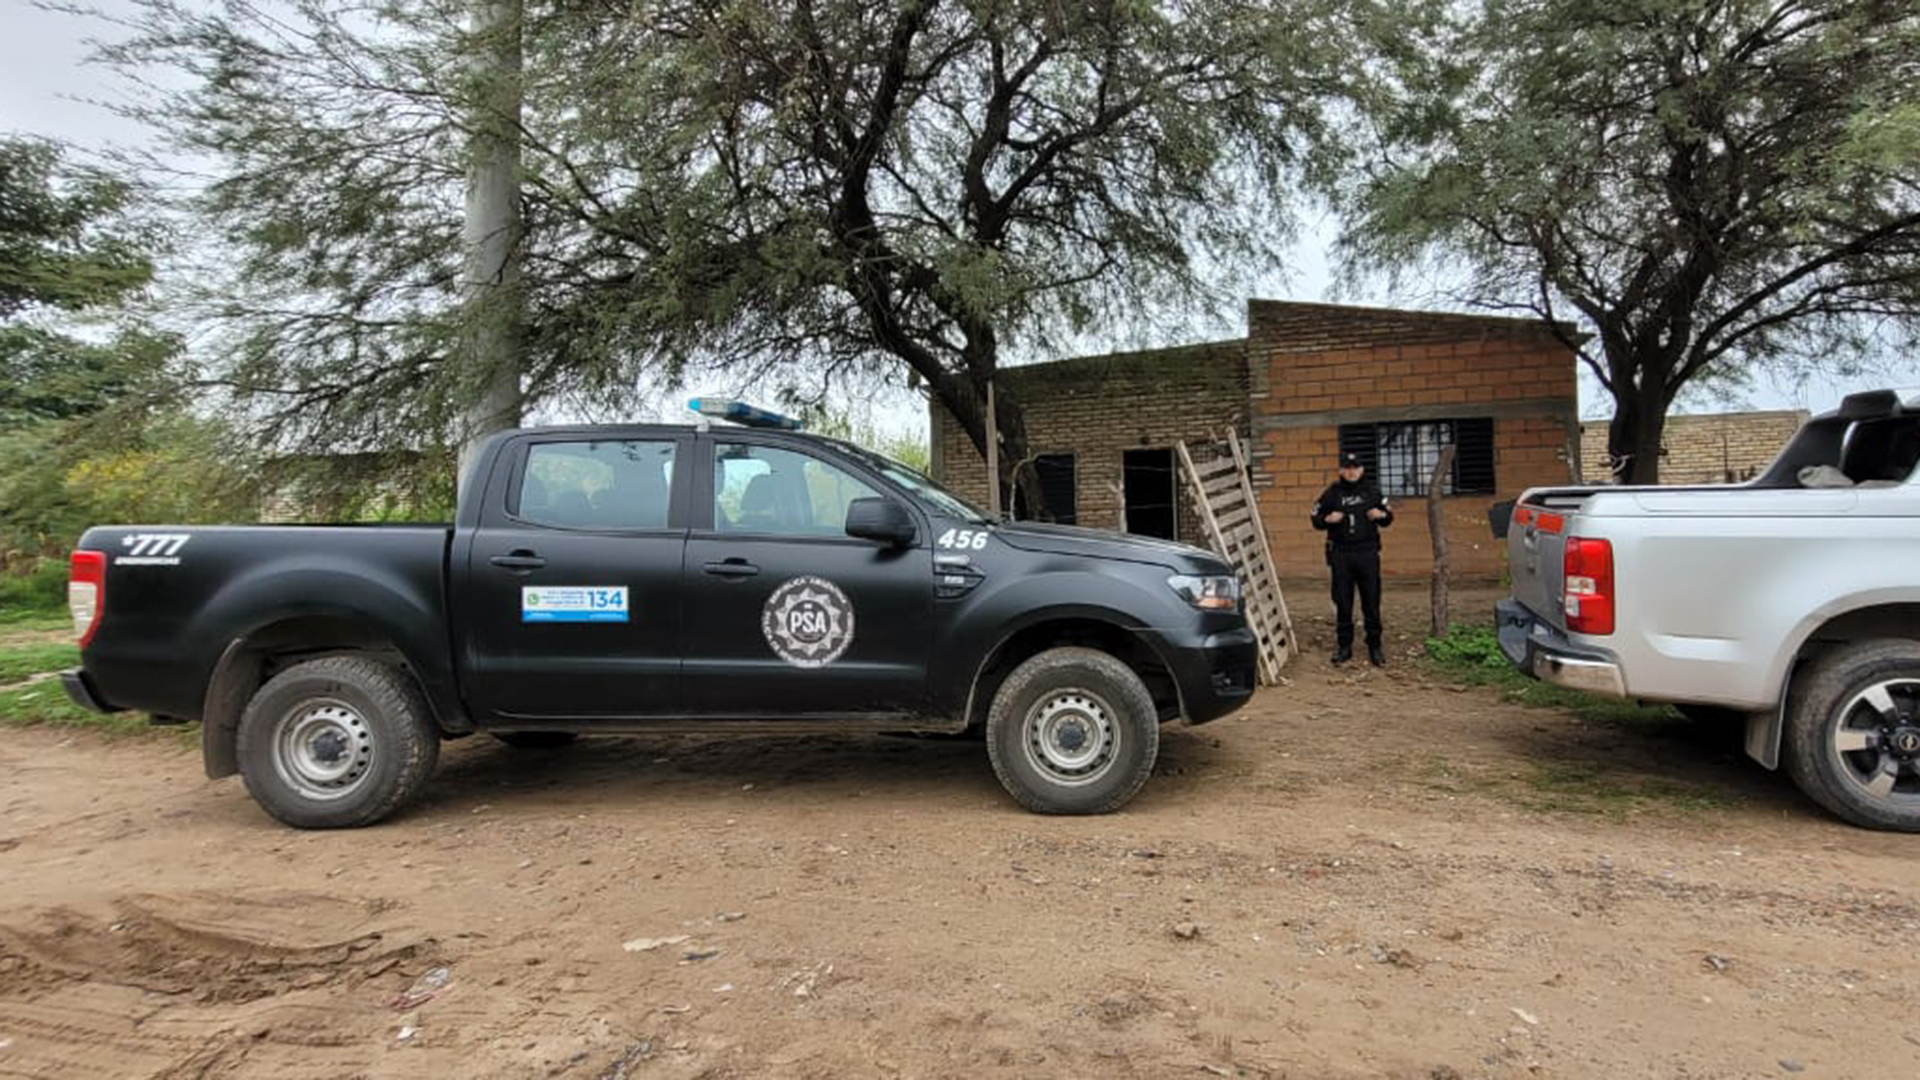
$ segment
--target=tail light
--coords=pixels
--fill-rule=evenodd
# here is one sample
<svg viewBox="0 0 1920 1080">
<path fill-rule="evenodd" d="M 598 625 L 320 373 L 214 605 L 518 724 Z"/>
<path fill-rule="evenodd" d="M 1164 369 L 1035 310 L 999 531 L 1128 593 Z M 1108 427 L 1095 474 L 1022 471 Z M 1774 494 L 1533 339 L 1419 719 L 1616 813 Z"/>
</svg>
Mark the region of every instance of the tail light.
<svg viewBox="0 0 1920 1080">
<path fill-rule="evenodd" d="M 98 626 L 104 607 L 104 581 L 106 569 L 106 556 L 102 551 L 76 550 L 71 555 L 68 600 L 78 644 L 83 648 L 88 644 Z"/>
<path fill-rule="evenodd" d="M 1568 631 L 1591 635 L 1609 635 L 1615 630 L 1615 604 L 1613 565 L 1610 541 L 1603 539 L 1568 537 L 1564 548 L 1564 606 Z"/>
</svg>

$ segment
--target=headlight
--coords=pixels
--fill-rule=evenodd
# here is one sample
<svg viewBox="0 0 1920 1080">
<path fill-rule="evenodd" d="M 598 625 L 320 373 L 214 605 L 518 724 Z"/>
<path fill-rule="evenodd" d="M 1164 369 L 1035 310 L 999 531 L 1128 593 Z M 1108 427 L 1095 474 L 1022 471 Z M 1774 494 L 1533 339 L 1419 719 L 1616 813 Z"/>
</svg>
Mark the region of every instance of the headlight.
<svg viewBox="0 0 1920 1080">
<path fill-rule="evenodd" d="M 1168 578 L 1168 585 L 1184 600 L 1194 608 L 1207 611 L 1238 611 L 1240 604 L 1240 586 L 1237 578 L 1229 575 L 1204 576 L 1176 575 Z"/>
</svg>

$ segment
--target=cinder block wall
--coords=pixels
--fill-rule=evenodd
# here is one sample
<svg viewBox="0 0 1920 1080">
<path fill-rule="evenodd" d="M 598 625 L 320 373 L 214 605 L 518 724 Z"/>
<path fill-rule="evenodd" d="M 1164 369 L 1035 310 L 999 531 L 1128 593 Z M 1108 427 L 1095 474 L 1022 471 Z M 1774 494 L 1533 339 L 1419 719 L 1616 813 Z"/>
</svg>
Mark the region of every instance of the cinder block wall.
<svg viewBox="0 0 1920 1080">
<path fill-rule="evenodd" d="M 1663 458 L 1659 469 L 1662 484 L 1732 483 L 1748 480 L 1765 469 L 1810 415 L 1802 409 L 1703 415 L 1670 415 L 1663 433 Z M 1584 482 L 1608 483 L 1607 452 L 1608 421 L 1602 420 L 1582 424 L 1582 456 Z"/>
<path fill-rule="evenodd" d="M 1493 422 L 1495 494 L 1449 497 L 1441 504 L 1456 577 L 1495 579 L 1504 566 L 1504 549 L 1491 535 L 1485 515 L 1489 505 L 1531 486 L 1567 482 L 1574 476 L 1579 446 L 1574 357 L 1537 321 L 1251 300 L 1247 349 L 1257 488 L 1270 541 L 1283 576 L 1324 573 L 1323 541 L 1309 524 L 1308 511 L 1320 491 L 1334 480 L 1339 428 L 1342 424 L 1489 417 Z M 1383 546 L 1383 572 L 1390 576 L 1425 576 L 1432 571 L 1432 550 L 1424 500 L 1401 500 Z"/>
<path fill-rule="evenodd" d="M 1210 437 L 1223 438 L 1226 425 L 1235 424 L 1244 439 L 1248 432 L 1247 377 L 1242 340 L 1082 358 L 1002 371 L 999 384 L 1017 394 L 1025 406 L 1030 453 L 1074 453 L 1077 524 L 1122 531 L 1125 525 L 1117 489 L 1123 484 L 1124 450 L 1170 448 L 1175 441 L 1200 442 Z M 933 466 L 936 477 L 957 493 L 984 507 L 988 500 L 984 461 L 956 421 L 937 403 L 931 407 Z M 1184 490 L 1177 490 L 1179 539 L 1205 546 L 1198 517 Z"/>
</svg>

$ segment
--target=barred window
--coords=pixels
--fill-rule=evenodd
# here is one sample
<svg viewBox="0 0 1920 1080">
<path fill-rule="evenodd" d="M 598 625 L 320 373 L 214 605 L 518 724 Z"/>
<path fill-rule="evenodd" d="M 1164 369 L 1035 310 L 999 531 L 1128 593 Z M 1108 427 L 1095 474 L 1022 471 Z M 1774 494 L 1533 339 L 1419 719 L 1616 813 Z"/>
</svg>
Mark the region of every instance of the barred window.
<svg viewBox="0 0 1920 1080">
<path fill-rule="evenodd" d="M 1451 444 L 1457 448 L 1449 475 L 1443 478 L 1443 495 L 1490 494 L 1495 491 L 1493 421 L 1485 417 L 1430 421 L 1373 423 L 1341 425 L 1339 429 L 1340 453 L 1357 453 L 1384 494 L 1405 497 L 1424 497 L 1442 447 Z"/>
</svg>

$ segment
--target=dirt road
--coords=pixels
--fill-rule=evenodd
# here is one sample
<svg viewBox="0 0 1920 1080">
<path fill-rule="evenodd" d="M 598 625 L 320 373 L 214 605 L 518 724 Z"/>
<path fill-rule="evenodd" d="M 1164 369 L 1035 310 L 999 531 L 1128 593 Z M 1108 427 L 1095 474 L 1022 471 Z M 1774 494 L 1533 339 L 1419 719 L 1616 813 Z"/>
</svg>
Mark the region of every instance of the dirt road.
<svg viewBox="0 0 1920 1080">
<path fill-rule="evenodd" d="M 477 738 L 450 745 L 424 802 L 385 826 L 351 833 L 293 833 L 258 812 L 237 781 L 205 782 L 196 752 L 176 742 L 0 728 L 0 1070 L 3 1077 L 1304 1077 L 1912 1077 L 1920 1074 L 1920 838 L 1860 832 L 1828 818 L 1725 741 L 1691 731 L 1598 725 L 1431 681 L 1401 655 L 1386 673 L 1328 667 L 1321 604 L 1311 593 L 1294 602 L 1320 655 L 1296 661 L 1291 682 L 1215 726 L 1166 730 L 1159 772 L 1124 813 L 1088 820 L 1022 814 L 997 787 L 979 744 L 876 738 L 838 741 L 612 738 L 536 755 Z M 1420 596 L 1401 592 L 1388 605 L 1398 627 L 1415 626 Z M 443 988 L 419 981 L 444 966 Z"/>
</svg>

